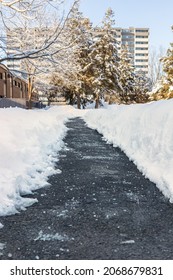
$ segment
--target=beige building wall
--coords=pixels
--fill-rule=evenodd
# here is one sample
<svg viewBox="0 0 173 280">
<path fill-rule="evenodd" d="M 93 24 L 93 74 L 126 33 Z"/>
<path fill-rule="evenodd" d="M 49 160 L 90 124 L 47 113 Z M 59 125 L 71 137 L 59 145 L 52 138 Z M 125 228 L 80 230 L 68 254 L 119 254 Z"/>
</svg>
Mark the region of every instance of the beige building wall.
<svg viewBox="0 0 173 280">
<path fill-rule="evenodd" d="M 131 59 L 131 61 L 134 66 L 136 71 L 142 70 L 146 74 L 148 75 L 149 57 L 149 28 L 138 28 L 130 27 L 128 28 L 116 28 L 116 31 L 117 35 L 116 35 L 118 43 L 118 48 L 119 52 L 120 52 L 123 45 L 127 45 Z"/>
</svg>

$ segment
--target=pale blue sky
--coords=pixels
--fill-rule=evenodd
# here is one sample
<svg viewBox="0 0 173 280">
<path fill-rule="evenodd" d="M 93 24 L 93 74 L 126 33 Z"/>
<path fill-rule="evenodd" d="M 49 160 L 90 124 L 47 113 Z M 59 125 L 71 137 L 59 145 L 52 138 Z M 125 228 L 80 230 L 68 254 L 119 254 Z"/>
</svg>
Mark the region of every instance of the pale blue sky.
<svg viewBox="0 0 173 280">
<path fill-rule="evenodd" d="M 115 13 L 116 27 L 146 27 L 150 28 L 150 46 L 153 47 L 159 48 L 159 46 L 163 46 L 166 50 L 169 46 L 170 42 L 173 42 L 173 32 L 171 31 L 171 27 L 173 24 L 173 0 L 117 0 L 81 0 L 81 10 L 85 16 L 89 17 L 92 22 L 96 25 L 100 23 L 102 19 L 107 8 L 111 7 Z"/>
</svg>

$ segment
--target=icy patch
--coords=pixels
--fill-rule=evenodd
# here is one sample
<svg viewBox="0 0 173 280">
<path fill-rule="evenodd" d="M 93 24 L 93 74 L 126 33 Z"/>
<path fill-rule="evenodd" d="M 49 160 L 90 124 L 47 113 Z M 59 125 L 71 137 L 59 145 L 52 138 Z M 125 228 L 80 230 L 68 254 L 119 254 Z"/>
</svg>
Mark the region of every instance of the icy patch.
<svg viewBox="0 0 173 280">
<path fill-rule="evenodd" d="M 118 211 L 114 210 L 110 211 L 109 211 L 105 213 L 106 219 L 108 219 L 112 218 L 116 216 L 118 216 Z"/>
<path fill-rule="evenodd" d="M 33 240 L 36 241 L 40 240 L 45 241 L 52 241 L 56 240 L 60 241 L 64 241 L 68 240 L 68 237 L 65 235 L 63 236 L 57 233 L 53 235 L 54 234 L 44 234 L 42 230 L 41 230 L 38 235 L 38 237 Z"/>
<path fill-rule="evenodd" d="M 126 193 L 126 195 L 130 200 L 138 203 L 139 205 L 139 199 L 138 195 L 135 194 L 131 192 L 127 192 L 129 193 Z"/>
<path fill-rule="evenodd" d="M 96 159 L 103 160 L 101 159 L 106 160 L 112 160 L 113 158 L 114 157 L 102 156 L 84 156 L 81 158 L 86 159 Z"/>
<path fill-rule="evenodd" d="M 1 230 L 4 226 L 1 222 L 0 224 L 0 228 Z"/>
<path fill-rule="evenodd" d="M 5 247 L 5 244 L 4 243 L 0 243 L 0 256 L 4 255 L 3 254 L 3 251 Z"/>
<path fill-rule="evenodd" d="M 52 211 L 52 209 L 48 211 L 50 213 L 57 216 L 57 217 L 61 217 L 64 218 L 68 217 L 68 212 L 70 212 L 66 209 L 61 210 L 63 209 L 53 209 Z"/>
<path fill-rule="evenodd" d="M 67 217 L 68 215 L 68 210 L 62 210 L 61 212 L 57 213 L 57 217 Z"/>
<path fill-rule="evenodd" d="M 48 214 L 49 213 L 52 215 L 56 216 L 56 217 L 64 219 L 72 215 L 72 213 L 78 209 L 80 203 L 79 201 L 74 199 L 73 197 L 72 199 L 67 201 L 63 207 L 58 206 L 54 206 L 54 209 L 48 210 Z"/>
<path fill-rule="evenodd" d="M 65 207 L 70 210 L 72 210 L 78 207 L 79 205 L 79 201 L 74 199 L 73 197 L 71 200 L 71 201 L 65 203 Z"/>
<path fill-rule="evenodd" d="M 136 242 L 133 240 L 129 240 L 125 241 L 123 241 L 119 244 L 134 244 Z"/>
<path fill-rule="evenodd" d="M 99 166 L 99 167 L 94 165 L 92 167 L 91 165 L 91 170 L 89 171 L 90 173 L 104 177 L 105 175 L 113 177 L 117 179 L 119 177 L 118 173 L 120 173 L 116 170 L 111 170 L 103 166 Z"/>
<path fill-rule="evenodd" d="M 60 248 L 60 251 L 63 252 L 69 252 L 71 250 L 68 249 Z"/>
<path fill-rule="evenodd" d="M 128 181 L 125 180 L 125 178 L 122 182 L 123 184 L 128 185 L 132 185 L 132 182 Z"/>
</svg>

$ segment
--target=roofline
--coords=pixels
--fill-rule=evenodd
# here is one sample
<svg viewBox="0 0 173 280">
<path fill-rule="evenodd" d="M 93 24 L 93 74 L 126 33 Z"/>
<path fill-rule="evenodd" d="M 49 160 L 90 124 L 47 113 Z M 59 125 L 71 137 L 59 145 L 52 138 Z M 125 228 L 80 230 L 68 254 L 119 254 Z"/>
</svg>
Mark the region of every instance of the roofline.
<svg viewBox="0 0 173 280">
<path fill-rule="evenodd" d="M 1 63 L 0 62 L 0 67 L 4 69 L 4 70 L 8 70 L 6 71 L 11 74 L 14 78 L 18 78 L 26 83 L 28 83 L 26 82 L 28 81 L 23 78 L 19 76 L 15 73 L 14 74 L 14 70 L 10 70 L 7 66 Z"/>
</svg>

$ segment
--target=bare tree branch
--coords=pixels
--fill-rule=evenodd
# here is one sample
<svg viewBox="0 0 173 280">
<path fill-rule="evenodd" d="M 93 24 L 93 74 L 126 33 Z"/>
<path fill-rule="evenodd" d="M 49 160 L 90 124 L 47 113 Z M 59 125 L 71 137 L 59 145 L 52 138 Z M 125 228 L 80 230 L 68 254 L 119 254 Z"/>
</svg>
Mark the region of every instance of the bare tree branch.
<svg viewBox="0 0 173 280">
<path fill-rule="evenodd" d="M 0 47 L 1 51 L 0 56 L 0 62 L 9 61 L 15 61 L 24 59 L 28 58 L 33 60 L 37 58 L 44 57 L 48 57 L 60 51 L 63 48 L 60 48 L 55 51 L 54 47 L 55 43 L 57 48 L 57 42 L 64 28 L 75 3 L 80 0 L 74 0 L 71 8 L 67 13 L 62 16 L 58 23 L 56 27 L 50 24 L 47 28 L 49 31 L 50 35 L 45 38 L 42 43 L 39 47 L 35 48 L 34 44 L 28 48 L 27 47 L 27 39 L 23 39 L 26 43 L 22 48 L 22 44 L 17 51 L 13 52 L 13 49 L 9 50 L 8 48 L 8 54 L 5 50 L 4 43 L 0 42 Z M 48 0 L 42 0 L 44 1 L 37 0 L 33 0 L 27 1 L 23 0 L 6 1 L 0 0 L 0 4 L 13 10 L 17 13 L 18 17 L 17 23 L 22 23 L 19 21 L 23 20 L 23 26 L 26 25 L 28 26 L 28 30 L 31 32 L 34 25 L 38 28 L 42 32 L 41 30 L 46 27 L 39 27 L 38 21 L 40 20 L 38 16 L 39 12 L 38 10 L 36 15 L 34 15 L 34 11 L 35 7 L 40 7 L 40 12 L 43 12 L 44 9 L 45 11 L 47 21 L 52 15 L 46 14 L 47 5 L 51 5 L 51 7 L 55 7 L 57 13 L 58 9 L 57 1 L 59 3 L 63 3 L 65 0 L 56 1 L 56 6 L 52 4 L 52 1 Z M 7 27 L 6 15 L 2 14 L 2 11 L 0 11 L 1 16 L 1 23 L 5 26 L 6 32 L 12 35 L 13 29 L 15 35 L 15 29 L 19 28 L 19 29 L 22 34 L 24 31 L 25 26 L 20 28 L 15 22 L 15 18 L 16 14 L 11 15 L 10 19 L 16 26 L 12 28 Z M 33 22 L 35 23 L 32 27 L 32 23 L 28 22 L 28 18 L 25 16 L 32 11 L 31 15 L 35 16 Z M 17 5 L 23 5 L 23 10 L 19 9 Z M 22 16 L 24 11 L 24 17 Z M 46 26 L 44 22 L 43 26 Z M 15 37 L 14 40 L 18 40 Z M 3 50 L 3 55 L 2 53 Z"/>
</svg>

